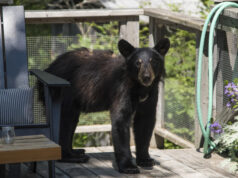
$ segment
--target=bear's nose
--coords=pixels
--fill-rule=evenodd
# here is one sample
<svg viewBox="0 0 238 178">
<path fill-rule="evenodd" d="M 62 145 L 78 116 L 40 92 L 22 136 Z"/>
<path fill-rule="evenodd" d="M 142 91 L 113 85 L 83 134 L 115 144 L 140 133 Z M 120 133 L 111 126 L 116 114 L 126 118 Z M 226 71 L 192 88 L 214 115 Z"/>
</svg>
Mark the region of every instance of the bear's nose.
<svg viewBox="0 0 238 178">
<path fill-rule="evenodd" d="M 148 82 L 150 81 L 151 77 L 149 73 L 146 73 L 143 77 L 143 81 L 147 83 Z"/>
</svg>

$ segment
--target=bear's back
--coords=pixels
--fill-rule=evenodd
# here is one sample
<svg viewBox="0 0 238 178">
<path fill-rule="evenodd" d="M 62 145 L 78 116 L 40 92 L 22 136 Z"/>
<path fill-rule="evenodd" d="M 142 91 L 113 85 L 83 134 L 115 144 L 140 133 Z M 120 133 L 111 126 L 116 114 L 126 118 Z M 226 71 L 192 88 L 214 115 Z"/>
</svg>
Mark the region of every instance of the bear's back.
<svg viewBox="0 0 238 178">
<path fill-rule="evenodd" d="M 86 48 L 79 48 L 79 49 L 72 51 L 67 52 L 57 57 L 56 60 L 44 71 L 54 74 L 63 78 L 67 80 L 71 81 L 73 76 L 75 72 L 85 73 L 84 75 L 88 74 L 90 72 L 94 72 L 94 73 L 107 71 L 107 73 L 109 73 L 121 68 L 125 63 L 125 62 L 123 58 L 114 56 L 113 52 L 109 50 L 98 50 L 90 51 Z"/>
<path fill-rule="evenodd" d="M 56 75 L 70 81 L 71 85 L 71 91 L 77 101 L 81 105 L 81 109 L 87 112 L 92 112 L 86 108 L 95 108 L 91 111 L 95 111 L 107 109 L 110 104 L 113 97 L 117 92 L 121 85 L 126 85 L 127 79 L 126 65 L 124 58 L 114 56 L 112 52 L 108 50 L 98 50 L 90 51 L 86 48 L 80 48 L 80 49 L 68 52 L 63 54 L 56 59 L 46 70 L 48 72 Z"/>
</svg>

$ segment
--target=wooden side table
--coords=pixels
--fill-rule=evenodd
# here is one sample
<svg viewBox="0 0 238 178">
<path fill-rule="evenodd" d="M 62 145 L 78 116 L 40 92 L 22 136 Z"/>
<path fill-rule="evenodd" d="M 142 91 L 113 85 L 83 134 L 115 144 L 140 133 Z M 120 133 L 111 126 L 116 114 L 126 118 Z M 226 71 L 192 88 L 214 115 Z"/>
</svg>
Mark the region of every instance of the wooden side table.
<svg viewBox="0 0 238 178">
<path fill-rule="evenodd" d="M 13 144 L 0 144 L 0 164 L 20 163 L 27 162 L 46 161 L 57 160 L 61 159 L 61 147 L 43 135 L 32 135 L 28 136 L 16 136 Z"/>
</svg>

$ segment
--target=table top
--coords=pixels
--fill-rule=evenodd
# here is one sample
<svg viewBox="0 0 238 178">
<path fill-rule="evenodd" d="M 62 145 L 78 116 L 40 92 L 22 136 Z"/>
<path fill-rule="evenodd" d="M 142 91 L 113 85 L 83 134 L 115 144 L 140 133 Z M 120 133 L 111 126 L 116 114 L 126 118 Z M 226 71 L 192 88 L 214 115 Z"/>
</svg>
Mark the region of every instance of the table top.
<svg viewBox="0 0 238 178">
<path fill-rule="evenodd" d="M 61 159 L 61 147 L 43 135 L 31 135 L 29 136 L 16 136 L 13 144 L 0 144 L 0 164 L 15 163 L 26 162 L 41 161 L 52 160 L 56 160 Z"/>
</svg>

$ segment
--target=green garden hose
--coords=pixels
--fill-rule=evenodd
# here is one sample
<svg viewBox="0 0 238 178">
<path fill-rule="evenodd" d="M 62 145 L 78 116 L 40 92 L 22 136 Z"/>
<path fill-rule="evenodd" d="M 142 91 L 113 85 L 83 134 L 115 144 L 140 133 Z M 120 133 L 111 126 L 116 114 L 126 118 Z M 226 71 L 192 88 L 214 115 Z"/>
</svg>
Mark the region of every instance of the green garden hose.
<svg viewBox="0 0 238 178">
<path fill-rule="evenodd" d="M 217 5 L 212 9 L 207 18 L 204 24 L 201 36 L 198 60 L 197 79 L 197 89 L 196 87 L 197 93 L 196 98 L 197 108 L 197 112 L 200 126 L 202 133 L 204 137 L 204 157 L 207 157 L 215 147 L 215 143 L 210 140 L 210 127 L 212 115 L 213 90 L 213 44 L 214 32 L 217 20 L 219 16 L 224 9 L 228 7 L 234 7 L 238 8 L 238 4 L 231 2 L 224 2 Z M 212 18 L 212 20 L 210 28 L 209 36 L 208 49 L 208 55 L 209 65 L 208 69 L 209 87 L 209 97 L 208 108 L 207 121 L 206 128 L 204 127 L 201 109 L 200 103 L 201 103 L 201 94 L 200 92 L 201 88 L 201 84 L 202 62 L 202 58 L 203 54 L 204 44 L 207 28 L 208 24 Z M 213 15 L 214 15 L 213 20 L 212 17 Z"/>
</svg>

